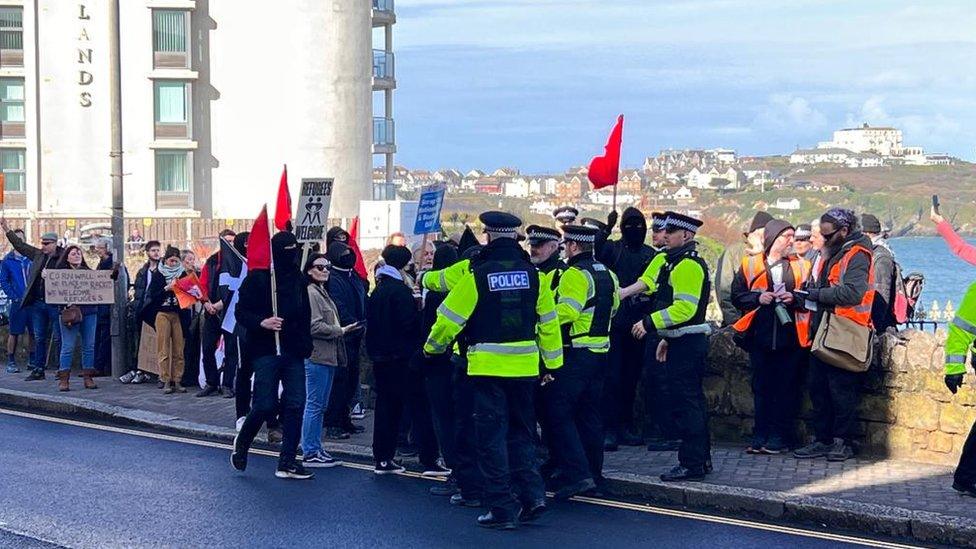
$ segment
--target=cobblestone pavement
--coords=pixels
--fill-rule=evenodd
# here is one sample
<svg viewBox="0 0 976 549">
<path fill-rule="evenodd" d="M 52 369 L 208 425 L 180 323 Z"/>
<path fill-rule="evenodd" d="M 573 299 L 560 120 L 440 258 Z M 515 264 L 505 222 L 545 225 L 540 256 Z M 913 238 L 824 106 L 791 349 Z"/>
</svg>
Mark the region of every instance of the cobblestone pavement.
<svg viewBox="0 0 976 549">
<path fill-rule="evenodd" d="M 854 459 L 841 463 L 829 463 L 822 459 L 801 461 L 788 456 L 751 456 L 743 452 L 744 445 L 719 444 L 713 448 L 714 472 L 706 481 L 713 484 L 782 492 L 797 495 L 834 497 L 861 503 L 871 503 L 976 519 L 976 500 L 959 496 L 951 488 L 951 468 L 889 459 Z M 96 378 L 100 388 L 96 390 L 83 390 L 80 378 L 72 378 L 70 393 L 59 393 L 52 375 L 46 381 L 25 382 L 22 374 L 0 373 L 0 388 L 51 395 L 61 395 L 98 401 L 102 403 L 153 412 L 197 423 L 232 429 L 235 421 L 233 400 L 219 397 L 195 398 L 193 387 L 185 394 L 164 395 L 155 385 L 123 385 L 111 378 Z M 606 454 L 605 472 L 657 476 L 676 462 L 676 454 L 672 452 L 651 453 L 637 447 L 622 447 L 620 451 Z M 343 442 L 361 449 L 370 447 L 371 412 L 362 423 L 368 430 Z"/>
</svg>

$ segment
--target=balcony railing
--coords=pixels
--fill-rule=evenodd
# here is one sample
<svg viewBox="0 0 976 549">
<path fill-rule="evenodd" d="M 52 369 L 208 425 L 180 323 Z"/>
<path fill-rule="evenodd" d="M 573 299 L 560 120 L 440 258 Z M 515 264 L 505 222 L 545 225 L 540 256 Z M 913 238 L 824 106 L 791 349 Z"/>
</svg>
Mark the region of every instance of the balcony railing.
<svg viewBox="0 0 976 549">
<path fill-rule="evenodd" d="M 396 188 L 395 184 L 388 182 L 384 183 L 373 183 L 373 200 L 396 200 Z"/>
<path fill-rule="evenodd" d="M 394 56 L 393 52 L 383 50 L 373 49 L 373 77 L 377 79 L 394 79 L 395 75 Z"/>
<path fill-rule="evenodd" d="M 379 11 L 390 12 L 394 12 L 394 0 L 372 0 L 372 5 L 374 10 Z"/>
<path fill-rule="evenodd" d="M 373 117 L 373 143 L 375 152 L 387 152 L 387 149 L 395 149 L 395 129 L 394 120 L 390 118 Z"/>
<path fill-rule="evenodd" d="M 396 18 L 394 10 L 394 0 L 373 0 L 372 5 L 372 26 L 377 27 L 394 24 L 396 22 Z"/>
</svg>

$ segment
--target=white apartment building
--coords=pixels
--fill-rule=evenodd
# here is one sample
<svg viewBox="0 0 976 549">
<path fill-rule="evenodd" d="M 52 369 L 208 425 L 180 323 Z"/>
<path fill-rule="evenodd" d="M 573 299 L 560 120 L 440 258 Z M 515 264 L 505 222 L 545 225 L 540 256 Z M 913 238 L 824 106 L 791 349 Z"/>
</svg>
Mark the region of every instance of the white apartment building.
<svg viewBox="0 0 976 549">
<path fill-rule="evenodd" d="M 125 213 L 130 217 L 183 218 L 254 218 L 263 203 L 273 203 L 281 167 L 287 163 L 292 192 L 297 199 L 301 177 L 332 177 L 336 181 L 330 217 L 352 217 L 371 192 L 373 54 L 371 28 L 376 14 L 368 0 L 261 2 L 254 0 L 122 0 L 120 10 Z M 0 0 L 0 162 L 4 175 L 7 215 L 42 218 L 107 217 L 110 206 L 109 0 Z"/>
<path fill-rule="evenodd" d="M 828 148 L 845 149 L 856 153 L 873 152 L 883 156 L 899 156 L 903 155 L 902 130 L 890 127 L 871 127 L 866 123 L 858 128 L 847 128 L 833 131 L 833 141 L 820 143 L 817 148 Z"/>
</svg>

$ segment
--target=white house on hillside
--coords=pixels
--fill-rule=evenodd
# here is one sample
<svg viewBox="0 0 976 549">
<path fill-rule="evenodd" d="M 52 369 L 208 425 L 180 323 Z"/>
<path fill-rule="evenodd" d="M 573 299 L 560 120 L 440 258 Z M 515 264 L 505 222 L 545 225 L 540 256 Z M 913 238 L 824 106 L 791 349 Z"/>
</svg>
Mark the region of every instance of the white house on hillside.
<svg viewBox="0 0 976 549">
<path fill-rule="evenodd" d="M 796 211 L 800 210 L 801 206 L 799 199 L 795 198 L 778 198 L 775 203 L 770 206 L 771 209 L 774 209 L 786 211 Z"/>
</svg>

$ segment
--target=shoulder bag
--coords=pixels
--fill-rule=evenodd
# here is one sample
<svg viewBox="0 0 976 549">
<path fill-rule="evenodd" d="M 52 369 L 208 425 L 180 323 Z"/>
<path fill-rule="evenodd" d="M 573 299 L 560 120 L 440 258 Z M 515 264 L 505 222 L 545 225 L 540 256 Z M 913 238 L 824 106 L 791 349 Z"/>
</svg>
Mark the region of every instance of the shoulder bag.
<svg viewBox="0 0 976 549">
<path fill-rule="evenodd" d="M 874 330 L 869 327 L 863 326 L 850 319 L 828 311 L 824 315 L 813 341 L 812 352 L 815 357 L 824 362 L 838 368 L 857 373 L 867 372 L 873 357 L 873 348 Z"/>
</svg>

